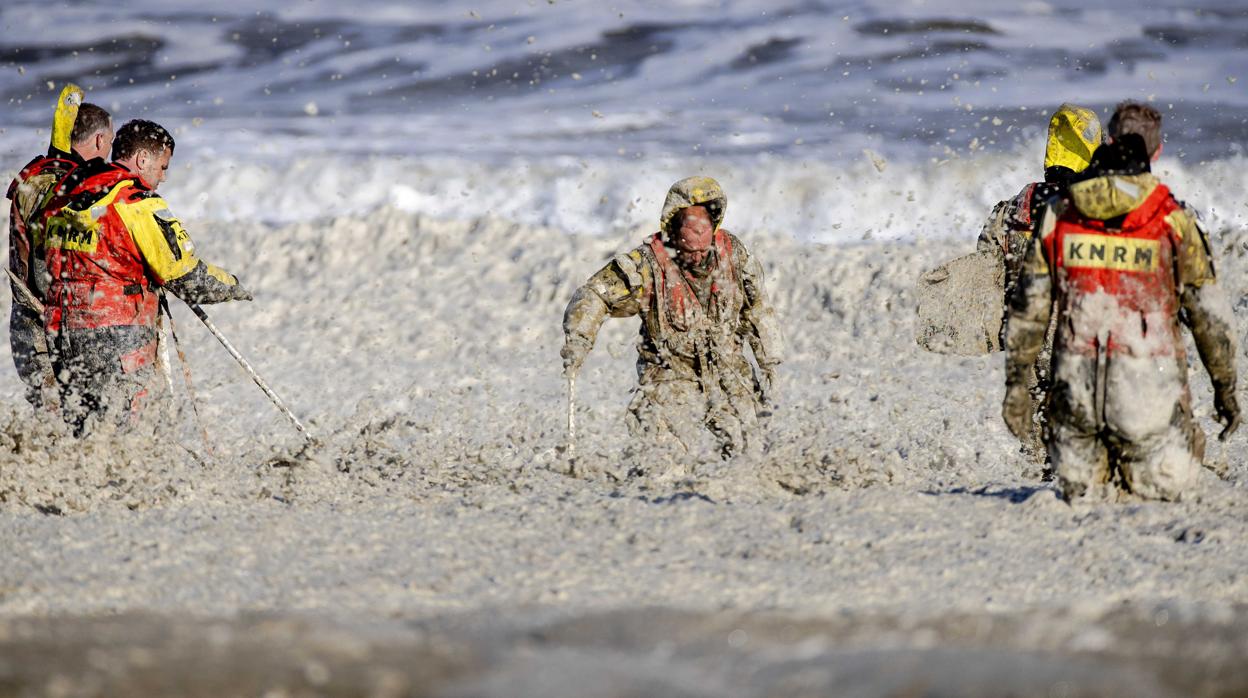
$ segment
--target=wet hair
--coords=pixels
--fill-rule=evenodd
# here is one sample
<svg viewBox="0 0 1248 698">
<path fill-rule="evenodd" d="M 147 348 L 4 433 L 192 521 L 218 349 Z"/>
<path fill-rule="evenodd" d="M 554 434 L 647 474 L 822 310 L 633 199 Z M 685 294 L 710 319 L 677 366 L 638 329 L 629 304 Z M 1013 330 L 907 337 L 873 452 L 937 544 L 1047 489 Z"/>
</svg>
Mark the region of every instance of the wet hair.
<svg viewBox="0 0 1248 698">
<path fill-rule="evenodd" d="M 172 153 L 176 144 L 173 138 L 165 128 L 151 121 L 136 119 L 128 122 L 117 130 L 113 144 L 113 161 L 126 160 L 141 150 L 160 155 L 166 147 Z"/>
<path fill-rule="evenodd" d="M 1144 139 L 1138 134 L 1126 133 L 1109 144 L 1103 145 L 1097 149 L 1088 168 L 1072 179 L 1079 180 L 1114 174 L 1121 175 L 1132 175 L 1150 171 L 1150 157 Z"/>
<path fill-rule="evenodd" d="M 100 131 L 110 129 L 112 122 L 111 115 L 104 109 L 92 103 L 84 103 L 79 106 L 74 126 L 71 132 L 71 145 L 78 145 L 83 143 Z"/>
<path fill-rule="evenodd" d="M 1109 122 L 1108 129 L 1110 137 L 1117 140 L 1128 134 L 1134 134 L 1142 137 L 1150 157 L 1157 152 L 1161 144 L 1161 130 L 1162 114 L 1150 105 L 1133 101 L 1126 101 L 1119 104 Z"/>
</svg>

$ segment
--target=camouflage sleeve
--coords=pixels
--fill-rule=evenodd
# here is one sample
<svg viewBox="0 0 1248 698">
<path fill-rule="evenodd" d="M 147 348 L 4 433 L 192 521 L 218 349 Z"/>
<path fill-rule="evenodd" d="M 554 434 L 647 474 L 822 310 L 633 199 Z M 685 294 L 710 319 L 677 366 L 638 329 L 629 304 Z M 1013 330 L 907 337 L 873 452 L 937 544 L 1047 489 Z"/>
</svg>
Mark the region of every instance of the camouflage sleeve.
<svg viewBox="0 0 1248 698">
<path fill-rule="evenodd" d="M 29 225 L 32 217 L 46 202 L 54 186 L 60 177 L 65 173 L 61 171 L 47 171 L 23 181 L 17 186 L 13 200 L 18 214 L 23 222 Z"/>
<path fill-rule="evenodd" d="M 750 254 L 744 244 L 734 236 L 732 240 L 736 266 L 739 272 L 744 293 L 744 303 L 742 308 L 740 330 L 748 342 L 759 366 L 766 370 L 782 362 L 784 349 L 783 338 L 776 313 L 767 296 L 763 268 L 757 257 Z"/>
<path fill-rule="evenodd" d="M 165 288 L 184 301 L 203 304 L 223 302 L 233 300 L 251 300 L 251 295 L 241 287 L 234 276 L 201 260 L 191 271 L 164 284 Z"/>
<path fill-rule="evenodd" d="M 38 299 L 45 299 L 49 281 L 42 253 L 44 238 L 41 213 L 46 202 L 63 172 L 57 171 L 47 171 L 18 183 L 13 192 L 13 204 L 10 211 L 10 266 L 26 284 Z"/>
<path fill-rule="evenodd" d="M 627 317 L 640 314 L 645 291 L 650 284 L 651 270 L 640 248 L 625 254 L 620 254 L 596 273 L 582 286 L 576 290 L 565 311 L 563 322 L 565 337 L 565 354 L 571 352 L 582 358 L 593 347 L 599 328 L 606 317 Z"/>
<path fill-rule="evenodd" d="M 1190 210 L 1184 207 L 1175 210 L 1166 219 L 1178 239 L 1178 254 L 1175 262 L 1177 287 L 1181 290 L 1187 287 L 1197 287 L 1217 282 L 1211 249 L 1206 235 L 1197 222 L 1196 215 Z"/>
<path fill-rule="evenodd" d="M 1010 201 L 1006 200 L 1000 202 L 995 206 L 980 232 L 977 242 L 977 251 L 984 252 L 991 252 L 1003 258 L 1008 247 L 1008 236 L 1010 231 L 1007 221 L 1007 217 Z"/>
<path fill-rule="evenodd" d="M 1056 213 L 1050 208 L 1045 211 L 1036 234 L 1031 238 L 1018 280 L 1009 299 L 1005 347 L 1006 351 L 1006 385 L 1026 384 L 1033 366 L 1043 347 L 1050 319 L 1052 303 L 1052 278 L 1049 259 L 1043 242 L 1056 224 Z"/>
<path fill-rule="evenodd" d="M 1216 283 L 1216 275 L 1210 247 L 1205 233 L 1198 225 L 1194 214 L 1185 209 L 1178 209 L 1167 218 L 1178 238 L 1179 250 L 1175 264 L 1183 321 L 1190 329 L 1201 360 L 1208 371 L 1215 389 L 1234 389 L 1237 377 L 1235 358 L 1237 351 L 1233 312 L 1222 287 Z"/>
</svg>

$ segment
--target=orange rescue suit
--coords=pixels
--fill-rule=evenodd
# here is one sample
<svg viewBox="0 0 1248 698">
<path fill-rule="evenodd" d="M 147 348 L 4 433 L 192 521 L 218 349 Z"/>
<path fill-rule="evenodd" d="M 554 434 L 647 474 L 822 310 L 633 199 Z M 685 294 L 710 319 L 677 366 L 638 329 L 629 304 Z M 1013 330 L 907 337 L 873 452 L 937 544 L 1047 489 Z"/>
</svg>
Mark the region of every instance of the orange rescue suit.
<svg viewBox="0 0 1248 698">
<path fill-rule="evenodd" d="M 153 325 L 157 314 L 158 298 L 148 277 L 143 255 L 126 224 L 123 207 L 140 203 L 151 194 L 128 170 L 115 164 L 87 178 L 70 193 L 70 203 L 59 213 L 50 218 L 47 227 L 47 264 L 51 279 L 45 321 L 47 331 L 92 329 L 128 325 Z"/>
<path fill-rule="evenodd" d="M 1183 355 L 1183 346 L 1178 323 L 1178 294 L 1176 289 L 1175 262 L 1182 239 L 1168 217 L 1180 207 L 1167 187 L 1159 183 L 1140 205 L 1115 222 L 1117 230 L 1108 230 L 1106 221 L 1074 215 L 1063 215 L 1043 240 L 1044 251 L 1056 273 L 1064 276 L 1065 282 L 1057 285 L 1060 295 L 1057 300 L 1069 322 L 1060 327 L 1057 340 L 1064 350 L 1091 357 L 1103 350 L 1106 354 L 1157 357 Z M 1097 293 L 1112 297 L 1116 310 L 1107 326 L 1105 313 L 1095 313 L 1100 322 L 1082 322 L 1085 306 L 1094 305 Z"/>
</svg>

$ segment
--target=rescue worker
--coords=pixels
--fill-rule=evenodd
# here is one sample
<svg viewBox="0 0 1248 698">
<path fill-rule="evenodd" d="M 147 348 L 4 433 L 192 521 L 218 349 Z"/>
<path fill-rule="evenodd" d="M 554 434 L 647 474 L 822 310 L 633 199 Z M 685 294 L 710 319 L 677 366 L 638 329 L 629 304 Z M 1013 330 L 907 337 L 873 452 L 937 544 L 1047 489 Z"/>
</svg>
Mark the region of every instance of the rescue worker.
<svg viewBox="0 0 1248 698">
<path fill-rule="evenodd" d="M 133 120 L 118 129 L 113 146 L 113 163 L 84 169 L 65 206 L 47 220 L 47 264 L 51 279 L 44 326 L 53 341 L 54 362 L 61 385 L 66 418 L 80 435 L 89 425 L 89 418 L 110 419 L 122 426 L 134 426 L 145 404 L 163 382 L 156 379 L 157 317 L 165 290 L 189 302 L 202 303 L 252 299 L 234 276 L 201 260 L 187 232 L 156 191 L 165 178 L 176 142 L 162 126 L 149 121 Z"/>
<path fill-rule="evenodd" d="M 1007 304 L 1017 282 L 1034 230 L 1046 204 L 1053 199 L 1064 197 L 1071 178 L 1086 169 L 1095 151 L 1102 142 L 1102 127 L 1094 110 L 1065 102 L 1050 117 L 1044 161 L 1044 181 L 1027 184 L 1016 196 L 996 204 L 978 239 L 977 250 L 995 255 L 1005 269 L 1005 299 Z M 1043 433 L 1047 420 L 1045 404 L 1050 382 L 1049 373 L 1052 333 L 1051 329 L 1029 377 L 1028 385 L 1032 398 L 1040 405 L 1031 428 L 1019 437 L 1022 442 L 1022 451 L 1038 462 L 1044 462 L 1046 458 Z M 1046 471 L 1045 479 L 1051 478 L 1051 472 Z"/>
<path fill-rule="evenodd" d="M 10 315 L 10 346 L 15 367 L 26 388 L 25 398 L 35 407 L 54 408 L 58 399 L 40 306 L 45 302 L 49 279 L 45 267 L 43 225 L 44 213 L 62 193 L 61 188 L 69 174 L 88 161 L 107 157 L 114 136 L 111 117 L 107 111 L 92 103 L 81 103 L 82 91 L 74 85 L 68 85 L 62 90 L 54 117 L 51 143 L 46 154 L 34 157 L 8 186 L 7 196 L 11 201 L 9 216 L 9 269 L 17 279 L 10 278 L 13 302 Z"/>
<path fill-rule="evenodd" d="M 1021 437 L 1030 428 L 1032 407 L 1027 383 L 1042 345 L 1054 302 L 1057 312 L 1047 442 L 1064 498 L 1070 499 L 1103 489 L 1112 477 L 1133 494 L 1152 499 L 1176 500 L 1192 486 L 1203 458 L 1204 436 L 1193 420 L 1181 323 L 1191 330 L 1198 353 L 1213 382 L 1215 411 L 1225 427 L 1220 438 L 1227 439 L 1241 422 L 1236 396 L 1235 339 L 1231 308 L 1217 281 L 1210 246 L 1195 218 L 1150 171 L 1150 161 L 1161 154 L 1161 115 L 1150 106 L 1129 102 L 1119 105 L 1109 125 L 1111 143 L 1098 149 L 1083 179 L 1070 184 L 1068 198 L 1047 208 L 1029 249 L 1011 302 L 1007 336 L 1006 391 L 1002 414 L 1011 431 Z"/>
<path fill-rule="evenodd" d="M 567 377 L 576 376 L 605 318 L 641 316 L 637 366 L 638 386 L 627 413 L 630 433 L 636 437 L 647 436 L 688 452 L 703 430 L 709 429 L 725 458 L 747 449 L 759 417 L 771 413 L 775 367 L 781 362 L 781 339 L 776 316 L 767 299 L 761 265 L 736 236 L 721 228 L 727 201 L 719 183 L 708 177 L 690 177 L 674 183 L 666 195 L 657 232 L 629 253 L 618 255 L 574 293 L 564 315 L 565 343 L 561 353 Z M 758 369 L 754 371 L 743 348 L 748 343 Z"/>
</svg>

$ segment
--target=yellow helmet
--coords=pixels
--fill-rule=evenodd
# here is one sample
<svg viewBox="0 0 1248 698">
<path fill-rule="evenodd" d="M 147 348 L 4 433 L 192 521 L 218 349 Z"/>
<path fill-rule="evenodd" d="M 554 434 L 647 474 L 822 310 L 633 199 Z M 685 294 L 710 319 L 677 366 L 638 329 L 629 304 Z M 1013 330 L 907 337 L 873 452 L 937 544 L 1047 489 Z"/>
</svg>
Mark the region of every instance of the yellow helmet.
<svg viewBox="0 0 1248 698">
<path fill-rule="evenodd" d="M 1044 165 L 1046 169 L 1050 167 L 1059 166 L 1066 167 L 1076 172 L 1086 169 L 1091 160 L 1093 153 L 1102 142 L 1102 127 L 1094 110 L 1064 102 L 1050 118 Z"/>
</svg>

